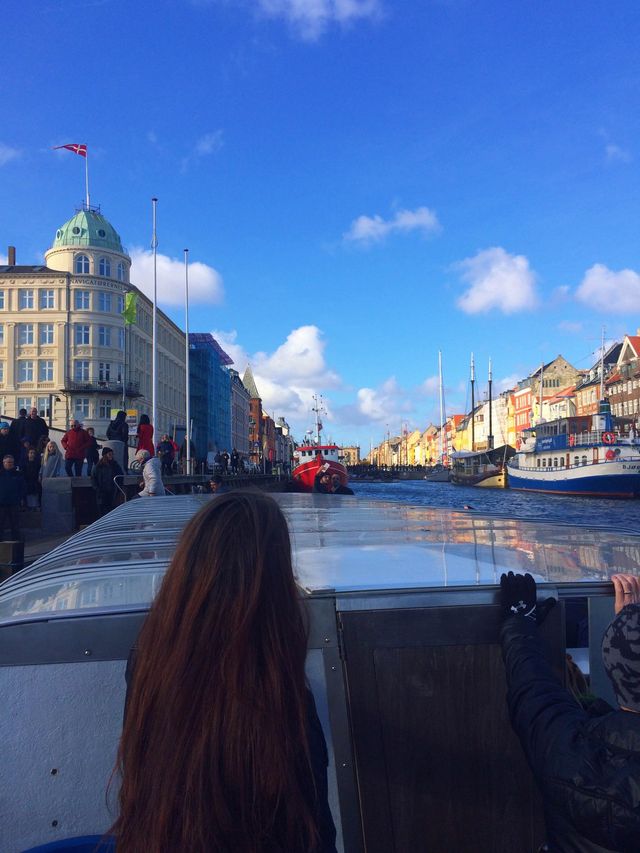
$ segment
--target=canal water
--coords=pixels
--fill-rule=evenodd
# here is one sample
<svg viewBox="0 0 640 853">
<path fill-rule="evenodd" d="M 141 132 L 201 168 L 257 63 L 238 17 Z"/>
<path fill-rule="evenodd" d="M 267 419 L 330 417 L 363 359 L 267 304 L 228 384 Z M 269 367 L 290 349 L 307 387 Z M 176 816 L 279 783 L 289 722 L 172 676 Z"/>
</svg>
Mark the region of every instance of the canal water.
<svg viewBox="0 0 640 853">
<path fill-rule="evenodd" d="M 465 504 L 480 513 L 511 516 L 519 518 L 558 521 L 599 527 L 604 526 L 640 533 L 640 500 L 615 500 L 529 493 L 507 489 L 492 489 L 458 486 L 447 483 L 434 483 L 418 480 L 390 482 L 367 482 L 351 480 L 349 484 L 355 494 L 369 499 L 384 500 L 464 511 Z"/>
</svg>

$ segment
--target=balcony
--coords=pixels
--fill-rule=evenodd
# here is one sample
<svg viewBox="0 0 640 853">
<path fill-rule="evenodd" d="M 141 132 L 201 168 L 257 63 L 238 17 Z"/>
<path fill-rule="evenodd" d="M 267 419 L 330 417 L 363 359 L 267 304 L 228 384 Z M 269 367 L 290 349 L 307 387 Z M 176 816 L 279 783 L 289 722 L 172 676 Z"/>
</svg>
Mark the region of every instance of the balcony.
<svg viewBox="0 0 640 853">
<path fill-rule="evenodd" d="M 75 393 L 108 394 L 121 397 L 123 392 L 123 385 L 122 381 L 114 380 L 95 380 L 86 382 L 72 381 L 66 382 L 63 391 Z M 133 398 L 142 396 L 138 382 L 127 381 L 125 393 L 126 397 Z"/>
</svg>

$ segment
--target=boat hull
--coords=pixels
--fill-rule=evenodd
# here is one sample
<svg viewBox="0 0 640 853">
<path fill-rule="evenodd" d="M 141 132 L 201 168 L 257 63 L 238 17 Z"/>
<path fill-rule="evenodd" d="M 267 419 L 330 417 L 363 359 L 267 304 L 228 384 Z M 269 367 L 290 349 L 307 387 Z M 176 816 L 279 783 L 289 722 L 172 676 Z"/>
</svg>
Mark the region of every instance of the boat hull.
<svg viewBox="0 0 640 853">
<path fill-rule="evenodd" d="M 509 466 L 509 484 L 512 489 L 537 492 L 630 499 L 640 497 L 640 458 L 621 461 L 595 463 L 568 469 L 521 469 Z"/>
<path fill-rule="evenodd" d="M 453 473 L 451 477 L 451 482 L 456 485 L 461 485 L 485 488 L 506 488 L 508 484 L 508 479 L 506 471 L 500 471 L 488 472 L 475 475 L 458 473 Z"/>
<path fill-rule="evenodd" d="M 336 473 L 340 476 L 342 485 L 346 486 L 348 481 L 348 473 L 345 467 L 340 463 L 333 460 L 327 459 L 318 455 L 315 459 L 309 460 L 295 467 L 292 473 L 293 479 L 298 491 L 307 492 L 312 492 L 315 479 L 320 469 L 324 464 L 328 465 L 327 472 L 330 475 Z"/>
</svg>

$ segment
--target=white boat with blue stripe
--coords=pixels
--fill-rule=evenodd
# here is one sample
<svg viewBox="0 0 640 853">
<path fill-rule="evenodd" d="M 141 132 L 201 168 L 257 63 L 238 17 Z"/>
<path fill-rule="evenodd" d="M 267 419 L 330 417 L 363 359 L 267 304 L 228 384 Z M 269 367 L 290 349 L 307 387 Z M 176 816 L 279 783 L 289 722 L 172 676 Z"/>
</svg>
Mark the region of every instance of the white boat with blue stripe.
<svg viewBox="0 0 640 853">
<path fill-rule="evenodd" d="M 548 422 L 542 422 L 524 432 L 522 443 L 515 456 L 508 464 L 509 486 L 514 489 L 541 492 L 617 498 L 640 498 L 640 441 L 633 432 L 624 436 L 615 428 L 608 401 L 601 401 L 598 414 L 568 417 Z"/>
</svg>

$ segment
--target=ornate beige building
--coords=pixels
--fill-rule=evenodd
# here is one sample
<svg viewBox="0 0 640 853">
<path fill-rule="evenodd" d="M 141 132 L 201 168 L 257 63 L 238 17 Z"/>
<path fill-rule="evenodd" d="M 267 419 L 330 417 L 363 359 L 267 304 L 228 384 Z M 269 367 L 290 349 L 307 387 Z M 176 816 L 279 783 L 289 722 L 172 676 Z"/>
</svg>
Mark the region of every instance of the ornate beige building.
<svg viewBox="0 0 640 853">
<path fill-rule="evenodd" d="M 45 253 L 46 265 L 17 266 L 14 249 L 10 246 L 8 264 L 0 267 L 0 411 L 14 417 L 20 409 L 34 406 L 56 428 L 64 429 L 73 416 L 96 429 L 97 436 L 103 436 L 113 410 L 124 409 L 151 415 L 152 375 L 152 302 L 130 282 L 131 261 L 117 233 L 97 208 L 84 208 L 57 230 L 52 247 Z M 185 333 L 162 312 L 158 311 L 158 368 L 156 437 L 185 422 Z M 136 322 L 126 325 L 123 316 L 126 293 L 132 291 L 137 294 Z"/>
</svg>

